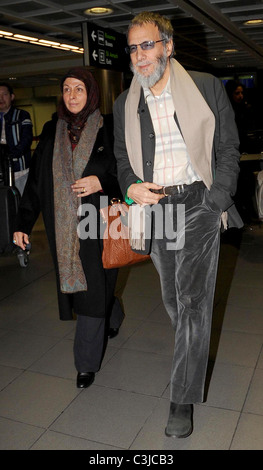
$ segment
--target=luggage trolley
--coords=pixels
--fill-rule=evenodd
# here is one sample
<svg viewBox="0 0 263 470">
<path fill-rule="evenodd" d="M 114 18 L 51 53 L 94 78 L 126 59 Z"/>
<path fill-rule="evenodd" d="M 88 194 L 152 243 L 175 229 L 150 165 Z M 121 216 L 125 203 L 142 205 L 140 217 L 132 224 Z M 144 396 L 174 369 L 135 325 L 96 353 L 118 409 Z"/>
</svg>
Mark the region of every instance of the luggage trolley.
<svg viewBox="0 0 263 470">
<path fill-rule="evenodd" d="M 0 253 L 16 253 L 19 263 L 21 267 L 27 267 L 29 261 L 29 257 L 31 246 L 31 244 L 28 244 L 25 251 L 19 247 L 15 247 L 13 243 L 13 236 L 15 219 L 18 209 L 21 196 L 14 183 L 14 177 L 11 158 L 9 152 L 8 146 L 1 144 L 0 147 Z"/>
</svg>

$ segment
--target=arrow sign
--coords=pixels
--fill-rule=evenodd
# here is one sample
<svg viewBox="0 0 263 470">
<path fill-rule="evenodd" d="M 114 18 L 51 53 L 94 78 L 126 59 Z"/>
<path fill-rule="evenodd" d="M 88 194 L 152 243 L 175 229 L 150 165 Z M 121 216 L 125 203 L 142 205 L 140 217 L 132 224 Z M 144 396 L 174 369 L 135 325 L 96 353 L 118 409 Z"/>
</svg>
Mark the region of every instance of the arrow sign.
<svg viewBox="0 0 263 470">
<path fill-rule="evenodd" d="M 92 54 L 93 60 L 94 58 L 95 62 L 98 56 L 96 52 L 96 50 L 94 50 Z"/>
<path fill-rule="evenodd" d="M 125 53 L 124 47 L 126 39 L 124 34 L 122 34 L 110 29 L 106 29 L 94 24 L 88 26 L 86 22 L 82 24 L 82 30 L 84 49 L 84 64 L 90 66 L 106 69 L 119 70 L 129 69 L 129 57 Z"/>
</svg>

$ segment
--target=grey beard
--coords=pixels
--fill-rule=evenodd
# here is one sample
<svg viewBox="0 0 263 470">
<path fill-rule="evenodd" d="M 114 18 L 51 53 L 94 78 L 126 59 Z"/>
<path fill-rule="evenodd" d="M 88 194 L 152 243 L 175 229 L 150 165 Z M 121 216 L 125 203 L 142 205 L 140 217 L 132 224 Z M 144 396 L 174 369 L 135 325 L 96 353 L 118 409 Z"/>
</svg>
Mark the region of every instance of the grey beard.
<svg viewBox="0 0 263 470">
<path fill-rule="evenodd" d="M 158 58 L 158 62 L 156 67 L 153 73 L 150 75 L 146 77 L 139 73 L 131 63 L 130 65 L 131 71 L 132 71 L 135 77 L 142 87 L 147 88 L 152 88 L 163 76 L 167 63 L 167 55 L 165 50 L 164 54 Z"/>
</svg>

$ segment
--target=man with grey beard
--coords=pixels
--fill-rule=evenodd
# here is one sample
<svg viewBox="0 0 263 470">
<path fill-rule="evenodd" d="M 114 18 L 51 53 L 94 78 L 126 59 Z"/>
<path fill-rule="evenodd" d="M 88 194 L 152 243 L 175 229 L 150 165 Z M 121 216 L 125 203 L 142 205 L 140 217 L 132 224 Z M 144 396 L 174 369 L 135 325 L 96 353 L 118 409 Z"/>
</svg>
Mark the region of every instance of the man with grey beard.
<svg viewBox="0 0 263 470">
<path fill-rule="evenodd" d="M 128 51 L 131 61 L 131 69 L 134 75 L 130 88 L 120 95 L 114 105 L 115 155 L 117 159 L 119 181 L 123 194 L 132 214 L 130 230 L 131 245 L 133 249 L 149 252 L 160 277 L 163 301 L 175 333 L 175 344 L 170 383 L 170 413 L 165 431 L 165 435 L 181 438 L 189 436 L 193 429 L 193 404 L 204 402 L 204 389 L 209 351 L 210 333 L 220 240 L 220 227 L 242 227 L 242 222 L 234 206 L 232 197 L 235 193 L 239 169 L 239 142 L 233 112 L 221 81 L 210 74 L 197 72 L 187 72 L 173 57 L 173 27 L 168 19 L 156 13 L 142 12 L 132 20 L 127 33 Z M 145 239 L 144 223 L 149 215 L 149 208 L 161 208 L 162 220 L 152 212 L 152 236 Z M 173 231 L 172 239 L 160 229 L 172 223 Z M 184 206 L 184 224 L 179 225 L 178 212 Z M 177 243 L 183 239 L 184 243 Z"/>
</svg>

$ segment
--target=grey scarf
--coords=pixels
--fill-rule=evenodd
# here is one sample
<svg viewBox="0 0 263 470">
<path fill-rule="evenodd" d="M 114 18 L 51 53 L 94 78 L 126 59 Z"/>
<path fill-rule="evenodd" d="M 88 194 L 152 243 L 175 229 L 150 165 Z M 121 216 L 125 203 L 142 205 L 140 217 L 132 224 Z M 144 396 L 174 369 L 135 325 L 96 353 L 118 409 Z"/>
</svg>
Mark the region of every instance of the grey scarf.
<svg viewBox="0 0 263 470">
<path fill-rule="evenodd" d="M 99 129 L 102 125 L 103 119 L 98 108 L 94 113 L 89 116 L 83 130 L 78 144 L 73 152 L 69 138 L 66 121 L 59 119 L 57 125 L 53 157 L 54 208 L 55 220 L 56 247 L 59 270 L 61 292 L 66 293 L 71 293 L 86 290 L 87 286 L 86 280 L 79 254 L 79 239 L 77 233 L 77 229 L 78 221 L 77 212 L 80 200 L 71 190 L 71 186 L 76 180 L 81 178 L 90 157 L 96 138 Z"/>
</svg>

